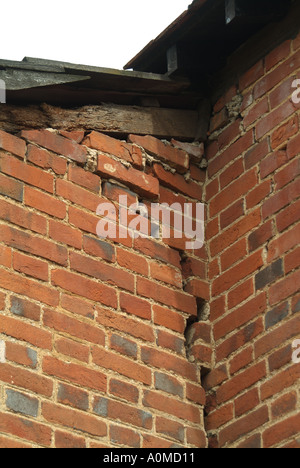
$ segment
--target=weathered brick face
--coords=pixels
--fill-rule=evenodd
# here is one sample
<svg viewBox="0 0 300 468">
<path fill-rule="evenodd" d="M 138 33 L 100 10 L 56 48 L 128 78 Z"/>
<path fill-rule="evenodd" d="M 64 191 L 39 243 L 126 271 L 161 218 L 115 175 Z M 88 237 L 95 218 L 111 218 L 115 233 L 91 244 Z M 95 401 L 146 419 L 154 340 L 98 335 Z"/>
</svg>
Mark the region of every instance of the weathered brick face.
<svg viewBox="0 0 300 468">
<path fill-rule="evenodd" d="M 294 40 L 286 41 L 238 78 L 215 104 L 206 145 L 172 141 L 168 144 L 151 136 L 128 135 L 125 141 L 93 131 L 24 130 L 16 136 L 0 130 L 0 447 L 115 448 L 299 447 L 299 389 L 300 365 L 292 361 L 294 341 L 300 338 L 300 266 L 299 251 L 300 171 L 299 106 L 291 101 L 293 80 L 299 76 L 299 36 Z M 198 201 L 206 204 L 206 236 L 204 248 L 186 251 L 186 240 L 176 237 L 175 216 L 169 218 L 171 238 L 129 237 L 123 228 L 107 239 L 99 238 L 97 228 L 102 215 L 98 210 L 99 204 L 112 203 L 107 213 L 110 227 L 114 226 L 113 212 L 134 219 L 118 201 L 126 195 L 129 204 L 174 203 L 181 207 L 188 202 L 194 210 Z M 208 160 L 207 172 L 201 163 L 204 153 Z"/>
<path fill-rule="evenodd" d="M 98 204 L 111 202 L 119 214 L 119 196 L 127 196 L 129 204 L 140 202 L 195 203 L 201 199 L 205 172 L 199 169 L 194 180 L 189 174 L 190 158 L 189 152 L 151 137 L 130 136 L 127 143 L 96 132 L 61 132 L 45 130 L 27 130 L 16 136 L 1 131 L 0 147 L 1 189 L 0 212 L 0 335 L 1 351 L 0 374 L 0 446 L 91 447 L 207 447 L 207 440 L 204 428 L 204 413 L 205 395 L 201 382 L 199 361 L 211 361 L 210 326 L 207 321 L 205 354 L 187 359 L 184 334 L 189 318 L 197 316 L 197 299 L 205 287 L 207 291 L 205 252 L 189 252 L 182 265 L 181 244 L 176 246 L 177 239 L 155 239 L 123 237 L 121 231 L 112 239 L 101 239 L 97 236 Z M 157 177 L 154 167 L 146 161 L 149 157 L 171 180 Z M 199 162 L 203 155 L 203 145 L 191 147 L 199 154 Z M 201 344 L 200 334 L 196 341 Z"/>
<path fill-rule="evenodd" d="M 299 76 L 299 38 L 282 44 L 240 77 L 239 81 L 215 105 L 209 144 L 207 148 L 209 180 L 206 186 L 206 200 L 208 204 L 208 224 L 207 241 L 211 286 L 211 320 L 213 328 L 215 369 L 203 379 L 208 401 L 205 425 L 212 447 L 299 447 L 300 420 L 299 377 L 300 365 L 292 362 L 292 342 L 300 336 L 300 314 L 293 308 L 299 294 L 300 285 L 299 268 L 299 200 L 300 194 L 299 161 L 299 130 L 298 123 L 300 106 L 292 102 L 293 80 Z M 241 101 L 237 117 L 230 117 L 231 104 Z"/>
</svg>

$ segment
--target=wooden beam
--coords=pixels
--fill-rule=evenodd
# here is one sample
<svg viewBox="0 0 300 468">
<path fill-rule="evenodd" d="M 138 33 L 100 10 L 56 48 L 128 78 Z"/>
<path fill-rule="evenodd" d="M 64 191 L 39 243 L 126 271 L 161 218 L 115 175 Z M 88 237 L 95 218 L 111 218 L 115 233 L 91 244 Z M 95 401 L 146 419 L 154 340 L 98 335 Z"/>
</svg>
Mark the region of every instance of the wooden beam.
<svg viewBox="0 0 300 468">
<path fill-rule="evenodd" d="M 15 133 L 23 129 L 50 128 L 69 131 L 79 129 L 89 131 L 93 130 L 115 135 L 125 135 L 130 133 L 140 135 L 152 135 L 161 138 L 173 138 L 185 141 L 194 140 L 199 129 L 198 124 L 198 111 L 130 106 L 123 106 L 112 104 L 106 104 L 94 106 L 86 106 L 74 109 L 64 109 L 44 104 L 37 106 L 18 106 L 3 104 L 0 108 L 0 128 Z"/>
</svg>

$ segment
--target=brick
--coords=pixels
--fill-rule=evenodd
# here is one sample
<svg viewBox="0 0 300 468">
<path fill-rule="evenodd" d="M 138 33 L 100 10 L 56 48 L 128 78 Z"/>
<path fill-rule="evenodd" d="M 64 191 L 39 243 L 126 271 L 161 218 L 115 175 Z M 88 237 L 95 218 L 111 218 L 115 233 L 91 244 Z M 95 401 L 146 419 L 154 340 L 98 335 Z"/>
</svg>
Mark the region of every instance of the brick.
<svg viewBox="0 0 300 468">
<path fill-rule="evenodd" d="M 6 407 L 16 413 L 18 413 L 36 418 L 38 414 L 39 405 L 39 401 L 35 398 L 29 397 L 29 396 L 16 391 L 10 389 L 6 389 Z"/>
<path fill-rule="evenodd" d="M 215 297 L 220 294 L 229 289 L 236 284 L 241 280 L 245 278 L 252 273 L 253 273 L 263 265 L 262 252 L 258 251 L 244 259 L 244 260 L 225 272 L 218 278 L 214 282 L 212 286 L 212 293 Z"/>
<path fill-rule="evenodd" d="M 224 403 L 237 395 L 244 390 L 250 387 L 262 379 L 266 376 L 266 367 L 265 362 L 261 362 L 252 366 L 248 369 L 237 375 L 227 382 L 222 385 L 217 391 L 217 400 L 219 404 Z"/>
<path fill-rule="evenodd" d="M 295 436 L 299 434 L 300 426 L 300 415 L 298 414 L 276 424 L 267 429 L 263 433 L 263 440 L 265 448 L 270 448 L 291 437 Z"/>
<path fill-rule="evenodd" d="M 105 341 L 105 335 L 103 331 L 93 324 L 84 322 L 80 320 L 78 320 L 56 311 L 48 309 L 45 309 L 43 316 L 43 322 L 46 327 L 73 336 L 90 343 L 100 344 L 104 345 Z"/>
<path fill-rule="evenodd" d="M 283 144 L 286 145 L 287 140 L 297 133 L 298 133 L 299 126 L 298 121 L 298 117 L 299 116 L 295 115 L 290 120 L 274 131 L 271 137 L 271 146 L 274 150 Z"/>
<path fill-rule="evenodd" d="M 244 163 L 242 158 L 241 158 L 237 160 L 234 163 L 220 175 L 220 186 L 222 190 L 228 185 L 242 175 L 244 171 Z"/>
<path fill-rule="evenodd" d="M 182 287 L 182 277 L 180 272 L 169 266 L 160 264 L 155 262 L 151 262 L 150 265 L 150 275 L 152 278 L 174 286 L 181 289 Z"/>
<path fill-rule="evenodd" d="M 256 341 L 254 346 L 255 350 L 255 355 L 256 359 L 274 349 L 276 346 L 281 345 L 286 341 L 296 336 L 300 333 L 300 329 L 299 318 L 297 321 L 297 316 L 284 323 L 280 327 L 268 332 L 268 334 L 262 337 Z"/>
<path fill-rule="evenodd" d="M 208 301 L 210 298 L 210 288 L 209 284 L 204 281 L 197 279 L 196 279 L 189 280 L 184 289 L 186 292 L 195 297 L 198 298 Z"/>
<path fill-rule="evenodd" d="M 26 152 L 26 143 L 22 140 L 19 138 L 15 136 L 5 132 L 2 130 L 0 130 L 0 148 L 21 158 L 24 159 Z"/>
<path fill-rule="evenodd" d="M 144 276 L 148 276 L 148 264 L 147 260 L 143 257 L 135 254 L 130 251 L 130 252 L 120 248 L 117 248 L 117 261 L 120 266 L 140 274 Z"/>
<path fill-rule="evenodd" d="M 63 431 L 57 430 L 55 432 L 55 448 L 62 449 L 69 449 L 73 448 L 74 449 L 79 449 L 86 448 L 85 438 L 81 437 L 75 436 L 72 434 Z"/>
<path fill-rule="evenodd" d="M 287 274 L 294 270 L 295 269 L 300 266 L 300 247 L 297 248 L 297 249 L 293 251 L 285 257 L 285 273 Z"/>
<path fill-rule="evenodd" d="M 100 190 L 101 181 L 100 177 L 82 168 L 75 165 L 69 165 L 68 176 L 69 181 L 82 187 L 92 191 L 98 194 Z"/>
<path fill-rule="evenodd" d="M 230 360 L 230 374 L 233 375 L 235 374 L 242 369 L 243 369 L 249 365 L 253 360 L 253 348 L 254 347 L 250 346 L 240 352 Z"/>
<path fill-rule="evenodd" d="M 110 337 L 110 349 L 116 351 L 122 355 L 122 356 L 126 356 L 131 357 L 137 360 L 137 356 L 138 348 L 136 343 L 128 339 L 116 334 L 112 334 Z"/>
<path fill-rule="evenodd" d="M 87 153 L 85 148 L 79 145 L 75 142 L 61 136 L 53 132 L 46 130 L 30 130 L 21 132 L 21 137 L 29 141 L 56 153 L 64 156 L 68 158 L 81 164 L 85 164 L 87 159 Z"/>
<path fill-rule="evenodd" d="M 224 406 L 223 406 L 207 416 L 205 419 L 205 427 L 206 427 L 208 431 L 215 430 L 222 426 L 228 422 L 233 419 L 233 405 L 234 404 L 230 403 Z"/>
<path fill-rule="evenodd" d="M 6 342 L 6 359 L 9 361 L 34 369 L 37 367 L 38 353 L 34 350 L 30 348 L 16 343 L 10 342 Z"/>
<path fill-rule="evenodd" d="M 288 159 L 286 151 L 280 150 L 281 151 L 277 151 L 273 152 L 260 163 L 260 175 L 262 179 L 263 179 L 274 172 L 283 165 L 288 162 Z"/>
<path fill-rule="evenodd" d="M 61 197 L 72 202 L 73 204 L 81 206 L 93 212 L 96 212 L 99 204 L 104 201 L 99 196 L 66 180 L 58 179 L 56 182 L 56 195 Z"/>
<path fill-rule="evenodd" d="M 232 144 L 224 151 L 217 156 L 214 160 L 210 162 L 208 169 L 208 174 L 210 178 L 215 175 L 229 163 L 238 157 L 239 157 L 251 147 L 254 142 L 253 131 L 251 130 L 246 133 L 246 134 L 242 136 L 236 141 Z"/>
<path fill-rule="evenodd" d="M 172 145 L 176 148 L 178 148 L 188 153 L 192 160 L 196 161 L 200 161 L 204 155 L 204 143 L 198 143 L 194 144 L 184 142 L 180 142 L 176 140 L 172 139 L 171 141 Z"/>
<path fill-rule="evenodd" d="M 129 206 L 138 202 L 137 194 L 136 194 L 128 189 L 125 188 L 115 184 L 105 181 L 102 186 L 102 195 L 111 201 L 116 201 L 118 204 L 121 196 L 126 196 L 127 197 L 127 201 Z"/>
<path fill-rule="evenodd" d="M 51 333 L 18 319 L 7 316 L 1 315 L 0 318 L 0 331 L 4 334 L 26 342 L 31 344 L 42 349 L 52 350 L 52 338 Z"/>
<path fill-rule="evenodd" d="M 285 390 L 293 385 L 298 382 L 300 376 L 299 371 L 299 365 L 293 365 L 282 371 L 277 373 L 271 378 L 261 386 L 261 397 L 262 401 L 263 401 Z"/>
<path fill-rule="evenodd" d="M 279 213 L 276 217 L 276 223 L 278 231 L 281 232 L 285 230 L 287 228 L 292 225 L 297 221 L 299 221 L 300 217 L 299 212 L 300 214 L 300 200 L 297 200 L 292 204 Z"/>
<path fill-rule="evenodd" d="M 136 385 L 132 385 L 122 381 L 115 379 L 111 378 L 109 385 L 109 392 L 113 395 L 132 403 L 138 403 L 139 397 L 139 391 Z"/>
<path fill-rule="evenodd" d="M 135 283 L 134 276 L 130 273 L 121 270 L 115 267 L 102 263 L 97 260 L 92 259 L 78 254 L 72 251 L 69 256 L 71 269 L 72 269 L 80 273 L 82 273 L 92 277 L 92 278 L 107 282 L 120 288 L 125 289 L 130 292 L 134 292 L 135 287 Z"/>
<path fill-rule="evenodd" d="M 40 319 L 41 311 L 40 306 L 36 305 L 32 301 L 28 301 L 24 299 L 19 298 L 15 296 L 11 296 L 11 306 L 10 311 L 15 315 L 27 318 L 35 321 L 39 321 Z"/>
<path fill-rule="evenodd" d="M 134 166 L 138 168 L 142 168 L 142 152 L 138 147 L 97 132 L 93 131 L 87 136 L 83 142 L 83 144 L 91 148 L 114 156 L 124 160 L 130 163 Z"/>
<path fill-rule="evenodd" d="M 144 297 L 153 299 L 157 302 L 173 307 L 183 312 L 186 312 L 192 315 L 197 315 L 197 310 L 196 299 L 190 295 L 177 291 L 170 289 L 148 280 L 137 277 L 137 293 Z"/>
<path fill-rule="evenodd" d="M 59 383 L 57 393 L 57 402 L 83 411 L 88 411 L 89 405 L 89 396 L 87 392 L 72 386 L 63 383 Z"/>
<path fill-rule="evenodd" d="M 219 178 L 217 178 L 207 184 L 205 188 L 206 192 L 206 196 L 205 198 L 207 202 L 211 200 L 219 191 Z"/>
<path fill-rule="evenodd" d="M 264 292 L 259 295 L 251 300 L 249 300 L 246 304 L 241 306 L 236 310 L 227 315 L 216 323 L 214 327 L 214 334 L 216 341 L 223 337 L 227 334 L 245 324 L 249 322 L 256 317 L 265 310 L 266 306 L 266 295 Z"/>
<path fill-rule="evenodd" d="M 150 413 L 124 403 L 119 402 L 100 397 L 95 397 L 94 402 L 93 411 L 97 414 L 102 417 L 107 417 L 111 419 L 115 419 L 120 420 L 120 415 L 122 423 L 127 423 L 133 426 L 146 429 L 152 429 L 153 421 L 152 415 Z"/>
<path fill-rule="evenodd" d="M 289 313 L 289 309 L 288 302 L 284 304 L 279 306 L 273 309 L 266 314 L 266 330 L 277 324 L 285 318 L 286 318 Z"/>
<path fill-rule="evenodd" d="M 148 301 L 121 292 L 120 295 L 120 309 L 128 314 L 132 314 L 143 319 L 151 320 L 151 306 Z"/>
<path fill-rule="evenodd" d="M 113 288 L 99 283 L 75 274 L 62 270 L 52 270 L 52 284 L 72 293 L 91 300 L 93 301 L 102 303 L 102 304 L 116 308 L 117 304 L 117 297 L 116 292 Z"/>
<path fill-rule="evenodd" d="M 181 265 L 182 271 L 184 277 L 187 278 L 194 276 L 196 276 L 202 279 L 206 279 L 206 263 L 200 260 L 191 257 L 187 257 L 182 263 Z"/>
<path fill-rule="evenodd" d="M 115 263 L 116 258 L 115 254 L 115 250 L 114 246 L 100 239 L 91 237 L 92 236 L 83 235 L 83 249 L 86 253 L 95 257 L 98 257 L 102 259 L 111 263 Z"/>
<path fill-rule="evenodd" d="M 0 174 L 0 195 L 6 196 L 13 199 L 14 200 L 21 202 L 23 201 L 24 189 L 24 185 L 20 182 L 5 176 L 2 174 Z"/>
<path fill-rule="evenodd" d="M 299 53 L 298 53 L 291 56 L 281 64 L 272 71 L 267 74 L 260 79 L 254 88 L 254 100 L 264 95 L 278 84 L 288 76 L 290 75 L 299 68 L 300 60 Z"/>
<path fill-rule="evenodd" d="M 191 356 L 193 356 L 195 360 L 195 362 L 200 363 L 201 363 L 201 367 L 205 369 L 211 369 L 212 367 L 212 350 L 210 346 L 208 346 L 201 344 L 196 344 L 191 347 L 190 352 Z"/>
<path fill-rule="evenodd" d="M 212 133 L 217 130 L 222 129 L 220 128 L 225 127 L 229 120 L 228 113 L 227 109 L 224 107 L 217 113 L 212 117 L 210 124 L 210 130 L 209 128 L 210 133 Z"/>
<path fill-rule="evenodd" d="M 64 136 L 64 137 L 74 141 L 78 143 L 81 143 L 83 139 L 85 134 L 84 130 L 75 130 L 73 131 L 59 131 L 60 135 Z"/>
<path fill-rule="evenodd" d="M 248 238 L 249 248 L 250 252 L 254 251 L 269 241 L 273 236 L 273 222 L 274 221 L 270 220 L 251 233 Z"/>
<path fill-rule="evenodd" d="M 89 213 L 87 213 L 80 209 L 70 206 L 69 209 L 69 224 L 74 226 L 85 232 L 90 233 L 96 236 L 96 230 L 99 219 L 97 216 Z"/>
<path fill-rule="evenodd" d="M 240 133 L 241 119 L 239 118 L 230 124 L 224 129 L 222 131 L 218 137 L 218 141 L 219 149 L 220 151 L 227 147 L 228 145 L 234 141 L 240 136 Z"/>
<path fill-rule="evenodd" d="M 0 448 L 9 449 L 14 449 L 12 448 L 20 449 L 33 448 L 33 446 L 25 443 L 21 443 L 6 437 L 2 436 L 0 436 Z"/>
<path fill-rule="evenodd" d="M 200 418 L 199 409 L 194 405 L 176 401 L 176 405 L 174 399 L 167 397 L 156 392 L 148 390 L 144 392 L 143 405 L 150 408 L 158 410 L 171 415 L 183 420 L 187 420 L 196 424 L 200 422 Z"/>
<path fill-rule="evenodd" d="M 129 429 L 119 426 L 115 426 L 111 425 L 110 428 L 110 440 L 112 443 L 128 447 L 136 448 L 140 448 L 140 435 L 139 433 Z"/>
<path fill-rule="evenodd" d="M 54 240 L 77 249 L 81 249 L 82 245 L 82 233 L 78 230 L 73 228 L 68 225 L 51 219 L 49 222 L 49 237 Z"/>
<path fill-rule="evenodd" d="M 272 417 L 273 419 L 280 418 L 284 415 L 295 410 L 296 409 L 297 401 L 297 394 L 294 392 L 290 392 L 277 399 L 272 403 L 271 407 Z"/>
<path fill-rule="evenodd" d="M 267 406 L 264 406 L 259 409 L 253 412 L 228 426 L 220 432 L 219 439 L 220 446 L 223 447 L 227 443 L 233 442 L 238 439 L 245 435 L 262 426 L 269 421 L 268 412 Z"/>
<path fill-rule="evenodd" d="M 26 187 L 25 190 L 24 200 L 26 205 L 36 209 L 51 216 L 61 219 L 64 219 L 66 216 L 66 207 L 65 203 L 49 195 L 31 188 L 32 187 Z"/>
<path fill-rule="evenodd" d="M 15 436 L 45 447 L 50 447 L 51 443 L 52 429 L 46 425 L 31 421 L 29 422 L 25 419 L 16 415 L 10 414 L 1 413 L 0 422 L 0 428 L 1 432 Z"/>
<path fill-rule="evenodd" d="M 64 175 L 67 170 L 67 162 L 66 160 L 36 146 L 32 145 L 28 145 L 27 160 L 32 163 L 42 168 L 47 170 L 51 169 L 55 174 L 60 175 Z"/>
<path fill-rule="evenodd" d="M 119 331 L 124 332 L 136 338 L 153 343 L 155 340 L 154 334 L 153 327 L 145 323 L 132 319 L 125 315 L 121 315 L 121 313 L 114 312 L 110 310 L 104 309 L 97 309 L 97 322 L 106 327 L 115 330 Z"/>
<path fill-rule="evenodd" d="M 299 193 L 300 189 L 300 178 L 274 195 L 265 202 L 262 209 L 262 214 L 264 220 L 276 213 L 290 204 L 296 199 Z"/>
<path fill-rule="evenodd" d="M 297 239 L 299 239 L 300 229 L 300 225 L 296 224 L 293 228 L 288 231 L 284 233 L 279 237 L 271 242 L 269 246 L 268 257 L 268 262 L 270 262 L 286 253 L 298 245 Z"/>
<path fill-rule="evenodd" d="M 152 349 L 148 347 L 142 347 L 141 354 L 141 358 L 144 363 L 148 366 L 152 366 L 161 369 L 169 370 L 175 372 L 188 379 L 192 381 L 197 381 L 197 366 L 194 365 L 188 362 L 184 359 L 180 357 L 174 356 L 169 353 L 159 350 Z"/>
<path fill-rule="evenodd" d="M 43 402 L 42 407 L 42 414 L 45 420 L 53 423 L 68 427 L 83 433 L 89 434 L 93 436 L 100 437 L 106 436 L 107 432 L 106 424 L 97 417 L 89 414 L 85 414 L 80 411 L 63 407 L 49 402 Z"/>
<path fill-rule="evenodd" d="M 23 295 L 30 298 L 44 303 L 50 306 L 57 306 L 59 301 L 59 294 L 56 290 L 49 287 L 43 285 L 33 280 L 30 280 L 19 275 L 12 273 L 6 271 L 0 270 L 0 280 L 2 288 L 17 294 Z"/>
<path fill-rule="evenodd" d="M 12 260 L 12 250 L 9 248 L 5 246 L 0 246 L 0 265 L 4 266 L 8 268 L 11 268 Z"/>
<path fill-rule="evenodd" d="M 259 102 L 255 102 L 255 103 L 248 111 L 245 115 L 243 123 L 244 123 L 245 128 L 249 127 L 250 126 L 264 115 L 269 111 L 269 105 L 268 98 L 266 97 Z"/>
<path fill-rule="evenodd" d="M 233 308 L 247 299 L 254 294 L 254 287 L 253 280 L 251 277 L 250 279 L 242 283 L 234 289 L 228 294 L 228 308 L 229 310 Z"/>
<path fill-rule="evenodd" d="M 145 255 L 168 264 L 170 264 L 180 269 L 180 257 L 178 252 L 168 247 L 161 244 L 150 239 L 146 239 L 141 237 L 134 240 L 134 248 Z"/>
<path fill-rule="evenodd" d="M 279 369 L 287 364 L 291 363 L 291 358 L 293 351 L 292 352 L 292 347 L 291 345 L 287 345 L 271 354 L 269 358 L 268 359 L 270 371 L 272 372 L 275 370 Z"/>
<path fill-rule="evenodd" d="M 183 393 L 184 391 L 183 386 L 178 380 L 171 376 L 161 373 L 157 372 L 156 371 L 154 375 L 155 379 L 155 389 L 163 391 L 172 395 L 178 396 L 183 399 Z"/>
<path fill-rule="evenodd" d="M 284 42 L 265 57 L 265 62 L 266 70 L 267 72 L 274 67 L 278 65 L 281 61 L 286 60 L 286 58 L 290 55 L 291 45 L 291 41 L 289 40 Z"/>
<path fill-rule="evenodd" d="M 220 218 L 220 225 L 221 229 L 225 229 L 226 228 L 240 218 L 244 213 L 244 202 L 241 198 L 241 200 L 239 200 L 235 203 L 229 208 L 221 213 Z"/>
<path fill-rule="evenodd" d="M 72 296 L 67 295 L 65 294 L 61 294 L 61 307 L 75 314 L 83 316 L 92 319 L 94 319 L 94 305 L 93 303 L 89 303 L 83 299 Z"/>
<path fill-rule="evenodd" d="M 1 233 L 2 239 L 5 243 L 11 247 L 22 251 L 32 255 L 39 256 L 53 262 L 63 266 L 67 266 L 67 249 L 52 242 L 42 238 L 35 236 L 31 235 L 26 232 L 13 228 L 4 225 L 1 229 Z"/>
<path fill-rule="evenodd" d="M 53 175 L 32 166 L 30 166 L 19 160 L 15 158 L 10 157 L 6 155 L 0 154 L 0 171 L 10 176 L 25 182 L 30 185 L 37 187 L 49 193 L 53 193 L 53 189 L 54 179 Z"/>
<path fill-rule="evenodd" d="M 276 190 L 279 190 L 286 186 L 289 183 L 296 179 L 300 174 L 300 159 L 297 159 L 293 161 L 283 169 L 274 176 L 274 180 L 276 184 Z"/>
<path fill-rule="evenodd" d="M 56 340 L 55 344 L 55 348 L 57 352 L 66 356 L 69 356 L 73 358 L 82 362 L 88 363 L 89 361 L 89 356 L 90 352 L 88 346 L 74 341 L 69 339 L 64 338 L 60 338 Z"/>
<path fill-rule="evenodd" d="M 178 172 L 186 172 L 189 167 L 189 157 L 187 152 L 167 144 L 151 136 L 144 136 L 129 135 L 129 141 L 138 145 L 144 148 L 149 154 L 165 161 L 171 166 L 177 169 Z"/>
<path fill-rule="evenodd" d="M 46 375 L 53 376 L 60 379 L 76 384 L 89 389 L 105 392 L 107 387 L 107 378 L 105 374 L 101 372 L 89 368 L 82 365 L 71 363 L 67 363 L 56 358 L 49 356 L 44 356 L 42 366 L 43 371 Z"/>
<path fill-rule="evenodd" d="M 197 385 L 186 382 L 186 398 L 191 401 L 203 406 L 205 405 L 206 401 L 206 395 L 204 390 L 199 384 Z"/>
<path fill-rule="evenodd" d="M 275 109 L 277 107 L 291 96 L 293 90 L 292 85 L 295 78 L 294 76 L 290 76 L 279 84 L 275 89 L 271 91 L 269 95 L 270 107 L 271 109 Z"/>
<path fill-rule="evenodd" d="M 283 268 L 283 263 L 282 259 L 279 259 L 269 266 L 260 271 L 255 277 L 255 284 L 256 290 L 259 290 L 265 288 L 265 286 L 269 285 L 276 281 L 278 279 L 282 277 L 284 273 Z"/>
<path fill-rule="evenodd" d="M 177 332 L 183 333 L 185 326 L 185 321 L 182 315 L 174 311 L 172 311 L 168 308 L 163 307 L 154 305 L 153 307 L 154 319 L 154 324 L 160 325 Z"/>
<path fill-rule="evenodd" d="M 180 442 L 184 442 L 184 427 L 183 425 L 179 423 L 166 418 L 158 417 L 156 420 L 156 431 L 160 434 L 166 435 L 168 437 L 172 439 L 177 440 Z"/>
<path fill-rule="evenodd" d="M 273 129 L 291 116 L 295 111 L 295 107 L 293 103 L 289 101 L 283 104 L 278 108 L 269 113 L 256 124 L 256 135 L 258 140 L 259 140 Z"/>
<path fill-rule="evenodd" d="M 263 333 L 265 329 L 263 321 L 264 319 L 260 318 L 255 321 L 247 325 L 239 331 L 235 333 L 228 338 L 219 345 L 217 346 L 216 353 L 217 360 L 219 361 L 226 358 L 236 351 L 252 341 L 255 338 Z"/>
<path fill-rule="evenodd" d="M 299 291 L 300 287 L 300 269 L 286 278 L 270 288 L 270 305 L 273 305 L 291 296 L 295 293 Z"/>
<path fill-rule="evenodd" d="M 105 369 L 109 369 L 120 374 L 149 386 L 151 383 L 151 370 L 146 367 L 136 363 L 129 359 L 121 356 L 115 353 L 109 352 L 103 349 L 98 347 L 94 347 L 92 355 L 93 357 L 93 362 L 97 365 L 102 367 Z"/>
<path fill-rule="evenodd" d="M 42 280 L 47 282 L 49 274 L 48 271 L 48 265 L 46 262 L 24 255 L 14 251 L 13 260 L 13 268 L 17 271 L 31 277 Z"/>
<path fill-rule="evenodd" d="M 221 192 L 211 201 L 209 210 L 210 212 L 210 216 L 213 217 L 220 212 L 229 206 L 235 201 L 244 195 L 257 185 L 257 173 L 255 169 L 246 173 L 236 181 L 226 188 Z"/>
<path fill-rule="evenodd" d="M 246 88 L 247 88 L 254 83 L 260 78 L 264 75 L 264 64 L 262 60 L 260 60 L 241 77 L 239 81 L 239 87 L 240 91 L 242 91 Z"/>
<path fill-rule="evenodd" d="M 198 182 L 204 183 L 206 180 L 206 171 L 193 164 L 191 164 L 190 167 L 190 173 L 191 179 L 192 179 Z"/>
<path fill-rule="evenodd" d="M 298 135 L 290 140 L 287 145 L 287 155 L 289 160 L 299 154 L 299 146 L 300 136 L 298 133 Z"/>
<path fill-rule="evenodd" d="M 236 399 L 234 403 L 235 411 L 235 417 L 239 417 L 259 406 L 260 401 L 259 396 L 259 392 L 257 388 L 254 388 Z"/>
<path fill-rule="evenodd" d="M 53 381 L 47 377 L 39 375 L 35 372 L 8 364 L 1 364 L 0 369 L 0 377 L 1 381 L 20 388 L 21 389 L 25 389 L 42 396 L 51 397 L 53 392 Z"/>
<path fill-rule="evenodd" d="M 239 444 L 237 447 L 237 448 L 244 449 L 261 449 L 262 447 L 262 443 L 261 438 L 262 438 L 261 434 L 255 434 Z"/>
<path fill-rule="evenodd" d="M 119 162 L 114 160 L 107 156 L 101 154 L 98 157 L 98 161 L 97 172 L 104 177 L 111 178 L 123 183 L 136 192 L 141 195 L 152 199 L 157 198 L 159 191 L 159 183 L 155 178 L 151 176 L 131 168 L 129 171 L 124 165 Z"/>
<path fill-rule="evenodd" d="M 202 186 L 192 181 L 187 182 L 183 176 L 177 173 L 173 174 L 167 171 L 159 164 L 154 164 L 153 167 L 154 174 L 161 184 L 166 187 L 172 189 L 189 197 L 198 201 L 202 201 Z"/>
<path fill-rule="evenodd" d="M 187 442 L 192 445 L 197 447 L 198 448 L 206 448 L 207 446 L 207 442 L 206 433 L 202 430 L 189 427 L 188 429 L 187 427 Z"/>
<path fill-rule="evenodd" d="M 266 198 L 271 194 L 272 190 L 272 185 L 270 180 L 267 180 L 259 185 L 247 195 L 246 200 L 246 205 L 248 210 L 258 205 Z"/>
<path fill-rule="evenodd" d="M 26 208 L 9 203 L 8 201 L 3 199 L 4 200 L 0 200 L 0 218 L 11 223 L 43 235 L 47 235 L 47 222 L 46 218 L 26 209 Z"/>
</svg>

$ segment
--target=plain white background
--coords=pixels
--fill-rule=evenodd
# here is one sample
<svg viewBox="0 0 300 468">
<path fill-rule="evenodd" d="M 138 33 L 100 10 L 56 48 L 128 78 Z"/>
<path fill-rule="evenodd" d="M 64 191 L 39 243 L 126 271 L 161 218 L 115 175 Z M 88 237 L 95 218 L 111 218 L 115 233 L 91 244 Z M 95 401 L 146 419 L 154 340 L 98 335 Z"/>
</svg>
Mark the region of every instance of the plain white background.
<svg viewBox="0 0 300 468">
<path fill-rule="evenodd" d="M 15 0 L 10 2 L 6 0 L 1 6 L 1 15 L 0 42 L 1 46 L 0 59 L 16 60 L 20 61 L 26 56 L 71 62 L 73 63 L 120 69 L 183 12 L 193 0 L 39 0 Z"/>
</svg>

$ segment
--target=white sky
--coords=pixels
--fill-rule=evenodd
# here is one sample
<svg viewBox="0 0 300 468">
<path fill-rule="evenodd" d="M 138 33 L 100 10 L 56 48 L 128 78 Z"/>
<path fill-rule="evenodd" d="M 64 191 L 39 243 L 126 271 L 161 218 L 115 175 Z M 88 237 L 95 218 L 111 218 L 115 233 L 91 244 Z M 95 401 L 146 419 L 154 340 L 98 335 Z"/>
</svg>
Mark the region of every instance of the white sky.
<svg viewBox="0 0 300 468">
<path fill-rule="evenodd" d="M 16 60 L 20 61 L 26 56 L 71 62 L 81 64 L 122 69 L 125 64 L 132 58 L 149 42 L 159 34 L 191 4 L 193 0 L 46 0 L 5 0 L 1 6 L 0 48 L 0 59 Z"/>
</svg>

